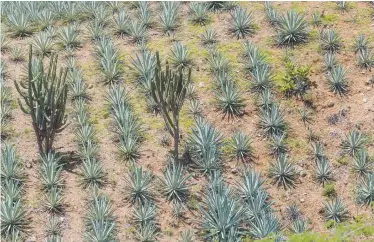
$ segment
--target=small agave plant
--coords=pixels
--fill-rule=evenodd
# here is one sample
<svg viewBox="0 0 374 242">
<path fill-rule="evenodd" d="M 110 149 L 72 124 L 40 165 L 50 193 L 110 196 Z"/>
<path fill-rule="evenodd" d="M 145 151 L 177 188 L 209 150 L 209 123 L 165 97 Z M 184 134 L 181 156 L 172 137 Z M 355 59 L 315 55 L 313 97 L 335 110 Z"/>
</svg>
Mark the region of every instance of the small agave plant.
<svg viewBox="0 0 374 242">
<path fill-rule="evenodd" d="M 356 199 L 359 204 L 369 206 L 374 200 L 374 173 L 372 172 L 370 173 L 369 173 L 364 177 L 362 177 L 357 187 L 356 195 Z"/>
<path fill-rule="evenodd" d="M 340 198 L 335 198 L 329 202 L 325 202 L 324 204 L 324 208 L 325 216 L 326 220 L 332 220 L 336 223 L 339 223 L 343 221 L 347 218 L 348 213 L 342 199 Z"/>
<path fill-rule="evenodd" d="M 300 43 L 306 42 L 308 38 L 307 23 L 302 15 L 292 10 L 288 12 L 287 11 L 286 15 L 281 17 L 279 21 L 278 28 L 277 41 L 279 45 L 293 46 Z"/>
<path fill-rule="evenodd" d="M 345 140 L 342 141 L 341 146 L 343 153 L 354 157 L 359 151 L 363 149 L 363 147 L 366 143 L 366 139 L 364 135 L 361 133 L 357 131 L 353 130 L 351 130 L 348 135 L 347 134 Z"/>
<path fill-rule="evenodd" d="M 244 38 L 249 35 L 253 34 L 255 31 L 255 29 L 252 14 L 247 12 L 247 9 L 244 9 L 240 7 L 236 7 L 230 14 L 231 14 L 231 22 L 230 31 L 237 39 Z"/>
<path fill-rule="evenodd" d="M 234 158 L 239 161 L 239 160 L 243 162 L 250 160 L 253 158 L 253 150 L 251 146 L 251 141 L 249 137 L 243 133 L 242 132 L 238 132 L 233 134 L 228 144 L 232 158 Z"/>
<path fill-rule="evenodd" d="M 348 91 L 348 80 L 346 76 L 347 71 L 340 65 L 338 65 L 334 67 L 328 72 L 327 77 L 327 83 L 329 87 L 330 91 L 331 91 L 335 94 L 339 94 L 341 96 L 345 95 Z"/>
<path fill-rule="evenodd" d="M 272 164 L 269 170 L 269 177 L 273 179 L 274 184 L 278 185 L 279 186 L 283 186 L 285 189 L 292 188 L 295 184 L 296 177 L 298 173 L 294 165 L 288 161 L 287 156 L 288 155 L 283 154 L 279 156 L 279 157 L 276 161 L 276 162 Z"/>
</svg>

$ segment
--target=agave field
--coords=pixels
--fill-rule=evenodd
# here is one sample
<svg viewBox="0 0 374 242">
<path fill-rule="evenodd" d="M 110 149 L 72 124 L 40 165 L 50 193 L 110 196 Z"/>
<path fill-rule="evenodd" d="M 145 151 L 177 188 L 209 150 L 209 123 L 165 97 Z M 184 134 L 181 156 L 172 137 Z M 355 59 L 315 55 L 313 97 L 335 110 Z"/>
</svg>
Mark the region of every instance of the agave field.
<svg viewBox="0 0 374 242">
<path fill-rule="evenodd" d="M 169 242 L 213 241 L 217 242 L 262 241 L 374 241 L 374 51 L 374 4 L 370 2 L 144 2 L 46 2 L 2 2 L 1 7 L 1 235 L 2 241 L 43 241 L 47 242 L 70 241 L 110 242 L 114 241 Z"/>
</svg>

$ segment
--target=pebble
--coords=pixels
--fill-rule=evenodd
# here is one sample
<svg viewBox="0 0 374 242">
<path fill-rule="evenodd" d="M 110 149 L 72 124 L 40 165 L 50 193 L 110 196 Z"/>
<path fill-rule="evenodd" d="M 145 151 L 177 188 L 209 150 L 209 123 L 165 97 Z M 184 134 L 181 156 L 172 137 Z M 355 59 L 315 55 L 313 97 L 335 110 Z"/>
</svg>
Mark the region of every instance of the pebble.
<svg viewBox="0 0 374 242">
<path fill-rule="evenodd" d="M 235 168 L 232 168 L 231 171 L 232 174 L 237 174 L 238 172 L 239 171 Z"/>
<path fill-rule="evenodd" d="M 366 103 L 367 102 L 367 98 L 365 98 L 367 97 L 363 98 L 363 102 Z"/>
<path fill-rule="evenodd" d="M 26 163 L 26 168 L 32 168 L 32 164 L 29 162 Z"/>
<path fill-rule="evenodd" d="M 371 90 L 371 89 L 370 85 L 369 87 L 366 87 L 367 92 L 368 91 Z"/>
<path fill-rule="evenodd" d="M 302 203 L 306 202 L 305 201 L 305 199 L 301 198 L 300 201 Z"/>
</svg>

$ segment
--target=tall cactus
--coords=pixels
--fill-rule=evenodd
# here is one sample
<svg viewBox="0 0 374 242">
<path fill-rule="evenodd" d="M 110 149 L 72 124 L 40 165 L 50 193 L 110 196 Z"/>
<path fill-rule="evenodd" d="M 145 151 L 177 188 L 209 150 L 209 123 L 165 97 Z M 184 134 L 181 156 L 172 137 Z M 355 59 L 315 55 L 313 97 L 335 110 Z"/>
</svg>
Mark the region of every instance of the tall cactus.
<svg viewBox="0 0 374 242">
<path fill-rule="evenodd" d="M 191 68 L 188 69 L 187 77 L 182 68 L 180 68 L 176 71 L 170 69 L 168 62 L 166 62 L 166 69 L 162 70 L 158 51 L 156 54 L 157 63 L 155 69 L 155 77 L 151 84 L 151 93 L 154 100 L 159 106 L 165 122 L 167 129 L 170 134 L 174 139 L 174 153 L 175 159 L 178 159 L 179 126 L 179 113 L 183 105 L 186 96 L 187 88 L 190 82 L 191 76 Z"/>
<path fill-rule="evenodd" d="M 47 70 L 44 69 L 43 58 L 39 59 L 39 64 L 40 68 L 37 73 L 33 72 L 32 51 L 32 46 L 30 45 L 29 53 L 28 74 L 28 78 L 26 82 L 20 82 L 20 85 L 16 81 L 14 83 L 17 90 L 24 100 L 24 105 L 19 98 L 18 100 L 19 106 L 24 113 L 31 115 L 32 119 L 33 128 L 36 134 L 39 151 L 42 155 L 48 153 L 52 148 L 55 135 L 63 130 L 67 125 L 67 116 L 65 112 L 68 88 L 66 81 L 67 70 L 62 68 L 60 70 L 57 74 L 57 63 L 58 55 L 51 55 Z M 20 86 L 25 90 L 21 90 Z"/>
</svg>

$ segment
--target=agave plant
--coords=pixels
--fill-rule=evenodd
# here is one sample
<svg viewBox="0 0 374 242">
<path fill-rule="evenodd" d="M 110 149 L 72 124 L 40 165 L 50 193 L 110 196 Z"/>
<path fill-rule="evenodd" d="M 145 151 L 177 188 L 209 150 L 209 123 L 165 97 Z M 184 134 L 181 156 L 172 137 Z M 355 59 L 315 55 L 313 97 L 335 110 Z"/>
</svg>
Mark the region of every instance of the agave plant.
<svg viewBox="0 0 374 242">
<path fill-rule="evenodd" d="M 211 71 L 215 74 L 219 73 L 221 71 L 227 71 L 229 67 L 228 62 L 228 60 L 222 55 L 224 54 L 217 52 L 219 53 L 213 53 L 208 60 L 208 63 L 209 61 Z"/>
<path fill-rule="evenodd" d="M 311 116 L 312 112 L 306 108 L 304 106 L 304 108 L 299 110 L 300 116 L 300 120 L 305 124 L 303 125 L 310 124 L 312 120 Z"/>
<path fill-rule="evenodd" d="M 307 23 L 302 15 L 292 10 L 286 13 L 286 15 L 281 17 L 279 21 L 278 28 L 277 41 L 279 45 L 293 46 L 300 43 L 306 42 L 308 38 Z"/>
<path fill-rule="evenodd" d="M 140 19 L 142 24 L 147 28 L 151 27 L 152 23 L 152 17 L 151 12 L 149 8 L 149 3 L 145 1 L 143 2 L 138 2 L 139 18 Z"/>
<path fill-rule="evenodd" d="M 298 174 L 294 165 L 288 161 L 287 156 L 288 155 L 282 154 L 277 158 L 275 163 L 272 164 L 269 170 L 269 177 L 273 179 L 273 183 L 279 186 L 283 186 L 286 189 L 293 187 L 295 185 L 295 181 L 297 174 Z"/>
<path fill-rule="evenodd" d="M 4 33 L 3 32 L 0 36 L 0 46 L 1 52 L 4 52 L 9 49 L 9 42 L 6 37 Z"/>
<path fill-rule="evenodd" d="M 53 51 L 53 47 L 54 47 L 53 41 L 49 34 L 47 32 L 43 31 L 44 32 L 41 32 L 33 38 L 33 46 L 37 54 L 43 57 L 48 55 Z"/>
<path fill-rule="evenodd" d="M 248 202 L 256 198 L 259 193 L 263 192 L 262 186 L 264 182 L 260 177 L 260 174 L 256 173 L 255 170 L 249 170 L 245 169 L 242 174 L 242 178 L 239 183 L 238 181 L 237 188 L 239 194 L 244 201 Z"/>
<path fill-rule="evenodd" d="M 10 236 L 20 232 L 22 232 L 26 229 L 27 223 L 25 216 L 26 216 L 26 212 L 20 200 L 14 202 L 14 201 L 5 198 L 1 200 L 1 212 L 0 216 L 1 220 L 1 234 L 6 236 Z"/>
<path fill-rule="evenodd" d="M 17 181 L 8 180 L 4 180 L 1 189 L 2 198 L 4 199 L 8 199 L 14 202 L 20 200 L 21 196 L 22 189 L 21 187 L 21 183 Z"/>
<path fill-rule="evenodd" d="M 189 12 L 191 16 L 191 21 L 195 24 L 205 25 L 209 19 L 208 12 L 208 6 L 206 3 L 202 2 L 190 2 L 189 7 Z"/>
<path fill-rule="evenodd" d="M 241 95 L 232 82 L 230 82 L 225 85 L 221 86 L 220 91 L 216 93 L 217 103 L 219 108 L 224 115 L 224 117 L 222 118 L 228 117 L 228 119 L 232 119 L 241 115 L 244 107 L 245 106 L 244 101 L 245 100 L 240 97 Z"/>
<path fill-rule="evenodd" d="M 33 33 L 33 29 L 31 23 L 31 17 L 27 12 L 20 8 L 17 8 L 7 14 L 7 24 L 10 32 L 12 36 L 17 37 L 25 37 L 30 35 Z"/>
<path fill-rule="evenodd" d="M 118 146 L 120 154 L 123 160 L 128 161 L 134 162 L 135 160 L 139 158 L 138 144 L 138 140 L 136 136 L 132 135 L 128 135 L 126 136 L 121 136 L 120 138 L 120 142 Z"/>
<path fill-rule="evenodd" d="M 203 206 L 199 206 L 199 209 L 202 215 L 203 220 L 201 224 L 201 228 L 205 233 L 204 239 L 215 239 L 220 242 L 227 241 L 230 236 L 230 231 L 239 229 L 239 227 L 244 218 L 244 210 L 237 199 L 232 196 L 231 192 L 228 188 L 220 186 L 220 188 L 216 189 L 212 189 L 208 190 L 207 195 L 204 195 L 203 199 L 204 203 Z"/>
<path fill-rule="evenodd" d="M 141 167 L 136 167 L 130 172 L 129 177 L 126 181 L 125 194 L 125 198 L 133 203 L 139 204 L 143 204 L 147 201 L 152 201 L 153 194 L 152 193 L 152 186 L 151 182 L 153 178 L 153 177 L 149 171 L 147 171 L 143 172 L 143 168 Z"/>
<path fill-rule="evenodd" d="M 106 84 L 110 84 L 116 82 L 121 77 L 122 71 L 120 67 L 120 63 L 118 59 L 114 57 L 108 57 L 110 58 L 105 58 L 101 59 L 102 74 L 103 78 L 103 82 Z"/>
<path fill-rule="evenodd" d="M 260 114 L 260 121 L 259 126 L 263 131 L 266 135 L 282 135 L 286 128 L 286 124 L 284 118 L 284 114 L 280 107 L 273 103 L 270 108 L 269 110 L 262 110 Z"/>
<path fill-rule="evenodd" d="M 270 2 L 265 2 L 265 12 L 267 20 L 272 26 L 278 26 L 280 22 L 280 16 L 278 12 L 270 5 Z"/>
<path fill-rule="evenodd" d="M 113 30 L 116 35 L 122 36 L 128 34 L 129 17 L 128 14 L 125 9 L 121 9 L 118 13 L 118 14 L 114 16 L 113 21 Z"/>
<path fill-rule="evenodd" d="M 62 14 L 65 21 L 69 23 L 73 23 L 77 21 L 79 19 L 81 11 L 81 7 L 75 2 L 67 2 L 63 8 Z"/>
<path fill-rule="evenodd" d="M 341 147 L 343 151 L 344 154 L 347 154 L 352 156 L 353 158 L 361 149 L 362 151 L 363 147 L 366 143 L 366 139 L 363 134 L 359 132 L 351 129 L 348 135 L 346 135 L 346 139 L 341 142 Z"/>
<path fill-rule="evenodd" d="M 46 231 L 49 236 L 56 236 L 60 235 L 61 231 L 61 223 L 57 216 L 51 215 L 53 216 L 49 217 L 46 225 Z"/>
<path fill-rule="evenodd" d="M 332 52 L 333 53 L 337 51 L 341 48 L 341 39 L 337 33 L 333 30 L 332 29 L 328 29 L 326 30 L 321 30 L 320 34 L 321 48 L 326 51 Z"/>
<path fill-rule="evenodd" d="M 223 10 L 224 6 L 224 1 L 211 1 L 206 3 L 208 7 L 208 10 L 215 12 L 222 10 Z"/>
<path fill-rule="evenodd" d="M 133 208 L 133 218 L 134 222 L 143 226 L 152 221 L 156 218 L 156 206 L 151 202 L 148 201 L 143 204 L 138 205 Z"/>
<path fill-rule="evenodd" d="M 154 71 L 156 64 L 156 59 L 154 54 L 148 51 L 143 51 L 138 53 L 137 53 L 135 58 L 132 58 L 131 63 L 131 68 L 136 72 L 138 76 L 140 81 L 145 89 L 146 90 L 150 90 L 150 86 L 151 82 L 153 79 L 154 75 Z"/>
<path fill-rule="evenodd" d="M 357 192 L 356 199 L 359 204 L 365 205 L 369 206 L 374 200 L 374 174 L 373 172 L 369 172 L 365 177 L 362 177 L 357 187 Z"/>
<path fill-rule="evenodd" d="M 354 157 L 354 161 L 353 168 L 356 173 L 358 173 L 359 176 L 363 177 L 367 175 L 371 170 L 371 166 L 369 158 L 367 157 L 367 153 L 363 150 L 361 150 L 357 152 L 357 153 Z"/>
<path fill-rule="evenodd" d="M 331 71 L 327 73 L 327 83 L 329 87 L 330 90 L 335 94 L 339 94 L 340 96 L 345 95 L 348 91 L 348 78 L 347 80 L 346 75 L 347 71 L 340 65 L 336 65 L 338 66 L 333 67 Z"/>
<path fill-rule="evenodd" d="M 313 142 L 312 145 L 312 156 L 314 160 L 316 163 L 321 160 L 325 158 L 326 158 L 324 152 L 323 148 L 323 144 L 320 142 Z"/>
<path fill-rule="evenodd" d="M 172 53 L 171 60 L 173 64 L 176 68 L 184 68 L 190 65 L 192 61 L 190 56 L 188 47 L 179 42 L 175 42 L 171 50 Z"/>
<path fill-rule="evenodd" d="M 52 25 L 55 19 L 55 15 L 54 12 L 50 11 L 46 9 L 45 9 L 41 11 L 37 14 L 37 19 L 38 25 L 39 25 L 41 30 L 44 30 Z"/>
<path fill-rule="evenodd" d="M 335 54 L 333 53 L 326 53 L 324 56 L 324 69 L 327 71 L 331 71 L 335 67 L 337 63 Z"/>
<path fill-rule="evenodd" d="M 189 114 L 190 114 L 195 117 L 200 116 L 202 112 L 201 105 L 200 107 L 200 102 L 197 100 L 194 99 L 189 102 Z"/>
<path fill-rule="evenodd" d="M 236 7 L 231 13 L 230 11 L 231 18 L 231 22 L 230 31 L 237 39 L 241 38 L 245 38 L 245 37 L 254 33 L 255 32 L 255 28 L 253 20 L 252 14 L 247 12 L 247 9 L 244 9 L 240 7 Z"/>
<path fill-rule="evenodd" d="M 109 13 L 105 5 L 101 5 L 95 8 L 94 8 L 92 12 L 89 13 L 93 15 L 92 16 L 93 20 L 99 24 L 100 25 L 105 26 L 107 22 L 109 17 Z"/>
<path fill-rule="evenodd" d="M 346 219 L 348 214 L 348 211 L 347 211 L 342 199 L 340 198 L 336 198 L 328 202 L 324 202 L 324 212 L 326 220 L 332 220 L 337 223 L 339 223 Z"/>
<path fill-rule="evenodd" d="M 240 160 L 243 162 L 250 160 L 253 158 L 253 150 L 251 146 L 251 142 L 249 137 L 243 133 L 242 132 L 238 132 L 233 134 L 229 142 L 228 141 L 228 146 L 230 150 L 230 156 L 235 159 Z"/>
<path fill-rule="evenodd" d="M 163 184 L 163 193 L 165 197 L 166 197 L 168 201 L 173 201 L 175 200 L 179 202 L 183 202 L 185 201 L 188 194 L 188 190 L 189 186 L 187 183 L 190 178 L 190 176 L 186 176 L 184 167 L 182 165 L 178 164 L 174 161 L 170 162 L 167 167 L 163 172 L 163 179 L 161 180 Z"/>
<path fill-rule="evenodd" d="M 271 89 L 267 88 L 268 89 L 265 89 L 261 92 L 256 101 L 257 101 L 257 106 L 262 110 L 269 110 L 274 102 L 272 92 L 271 94 Z"/>
<path fill-rule="evenodd" d="M 11 48 L 10 53 L 10 57 L 12 61 L 16 62 L 20 62 L 24 61 L 24 54 L 22 49 L 18 46 L 15 46 Z"/>
<path fill-rule="evenodd" d="M 104 29 L 102 24 L 95 20 L 91 22 L 90 22 L 87 28 L 88 30 L 89 35 L 91 39 L 91 40 L 96 41 L 100 39 L 104 34 Z"/>
<path fill-rule="evenodd" d="M 211 45 L 215 44 L 218 40 L 218 35 L 214 29 L 209 28 L 205 28 L 203 32 L 200 34 L 198 36 L 201 41 L 203 45 Z"/>
<path fill-rule="evenodd" d="M 307 230 L 307 226 L 308 226 L 306 221 L 304 219 L 300 218 L 301 219 L 297 219 L 293 221 L 292 221 L 290 229 L 292 232 L 298 234 L 303 233 Z"/>
<path fill-rule="evenodd" d="M 285 154 L 286 153 L 288 149 L 287 147 L 285 137 L 286 139 L 286 133 L 282 133 L 284 134 L 275 134 L 271 136 L 270 149 L 271 154 L 275 156 L 275 158 L 277 158 L 283 154 Z"/>
<path fill-rule="evenodd" d="M 145 26 L 142 22 L 138 22 L 137 20 L 134 20 L 130 22 L 128 29 L 128 34 L 130 37 L 132 42 L 136 43 L 140 43 L 142 41 L 146 39 L 147 35 L 147 30 Z"/>
<path fill-rule="evenodd" d="M 80 46 L 80 42 L 78 39 L 78 33 L 76 29 L 73 25 L 68 25 L 70 26 L 62 27 L 59 33 L 59 37 L 61 45 L 65 48 L 67 49 L 69 48 L 73 49 L 78 47 Z"/>
<path fill-rule="evenodd" d="M 369 69 L 373 66 L 374 66 L 374 60 L 373 56 L 371 52 L 367 50 L 360 50 L 358 56 L 358 66 L 362 68 Z"/>
<path fill-rule="evenodd" d="M 318 27 L 319 26 L 320 26 L 322 22 L 321 19 L 321 15 L 318 11 L 314 11 L 312 15 L 312 21 L 313 25 Z"/>
<path fill-rule="evenodd" d="M 115 240 L 114 235 L 115 223 L 111 221 L 99 220 L 97 221 L 91 221 L 90 224 L 90 229 L 84 234 L 84 238 L 88 241 L 113 241 Z"/>
<path fill-rule="evenodd" d="M 85 187 L 97 187 L 101 186 L 104 182 L 104 177 L 105 177 L 103 169 L 101 162 L 97 160 L 94 158 L 88 156 L 82 161 L 83 165 L 81 168 L 82 179 L 81 184 Z"/>
<path fill-rule="evenodd" d="M 329 164 L 327 160 L 328 159 L 322 158 L 316 162 L 316 179 L 319 183 L 324 184 L 329 181 L 332 180 L 332 172 Z"/>
<path fill-rule="evenodd" d="M 63 202 L 60 189 L 56 187 L 52 187 L 49 191 L 48 189 L 46 196 L 45 194 L 45 203 L 44 205 L 48 212 L 57 213 L 62 211 Z"/>
<path fill-rule="evenodd" d="M 349 7 L 348 3 L 344 1 L 338 1 L 336 2 L 338 9 L 340 9 L 342 11 L 348 11 Z"/>
<path fill-rule="evenodd" d="M 251 75 L 251 79 L 252 81 L 251 86 L 251 90 L 256 93 L 261 93 L 265 90 L 271 88 L 271 80 L 270 73 L 268 65 L 261 64 L 256 64 L 253 69 L 252 67 Z"/>
<path fill-rule="evenodd" d="M 245 60 L 245 65 L 247 70 L 252 74 L 256 71 L 258 71 L 260 75 L 268 75 L 268 66 L 264 63 L 266 63 L 265 56 L 261 54 L 258 48 L 256 47 L 249 49 L 251 47 L 247 45 L 245 45 L 245 49 L 244 51 L 246 59 Z M 259 68 L 260 68 L 263 67 L 262 69 L 256 70 L 254 69 Z"/>
<path fill-rule="evenodd" d="M 87 88 L 88 88 L 86 84 L 84 83 L 82 79 L 76 79 L 75 82 L 71 83 L 71 91 L 70 95 L 73 100 L 80 99 L 84 98 L 83 99 L 88 97 L 87 94 Z"/>
<path fill-rule="evenodd" d="M 354 43 L 353 48 L 355 52 L 356 53 L 357 53 L 361 51 L 366 51 L 370 48 L 369 47 L 368 41 L 364 34 L 360 34 L 357 38 L 356 36 Z"/>
<path fill-rule="evenodd" d="M 301 214 L 299 208 L 294 204 L 287 206 L 286 213 L 287 211 L 287 217 L 290 221 L 294 221 L 300 219 L 301 219 Z"/>
<path fill-rule="evenodd" d="M 138 241 L 155 241 L 155 237 L 157 234 L 157 229 L 155 223 L 152 221 L 142 225 L 138 225 L 136 228 L 135 232 L 135 236 Z"/>
<path fill-rule="evenodd" d="M 170 33 L 176 29 L 177 25 L 177 16 L 179 9 L 179 3 L 177 2 L 163 1 L 165 2 L 161 2 L 161 7 L 160 20 L 163 32 L 168 34 L 169 36 L 170 34 Z"/>
<path fill-rule="evenodd" d="M 16 154 L 14 146 L 11 145 L 7 143 L 4 143 L 3 146 L 1 154 L 1 178 L 2 182 L 9 181 L 14 182 L 18 182 L 22 181 L 23 176 L 21 163 L 17 157 Z"/>
<path fill-rule="evenodd" d="M 42 161 L 40 172 L 40 178 L 42 182 L 44 187 L 47 191 L 53 188 L 54 187 L 61 187 L 62 185 L 62 179 L 60 175 L 62 168 L 62 164 L 61 166 L 60 161 L 61 157 L 58 156 L 54 153 L 49 153 L 41 156 L 41 163 Z"/>
<path fill-rule="evenodd" d="M 261 239 L 269 235 L 269 234 L 276 233 L 279 231 L 279 226 L 280 228 L 279 222 L 275 216 L 272 213 L 268 212 L 263 212 L 258 216 L 256 216 L 254 220 L 251 223 L 251 227 L 249 231 L 250 235 L 254 238 L 257 239 Z"/>
<path fill-rule="evenodd" d="M 178 241 L 179 242 L 193 242 L 194 237 L 194 233 L 190 230 L 184 230 L 186 231 L 182 231 L 180 238 Z"/>
</svg>

